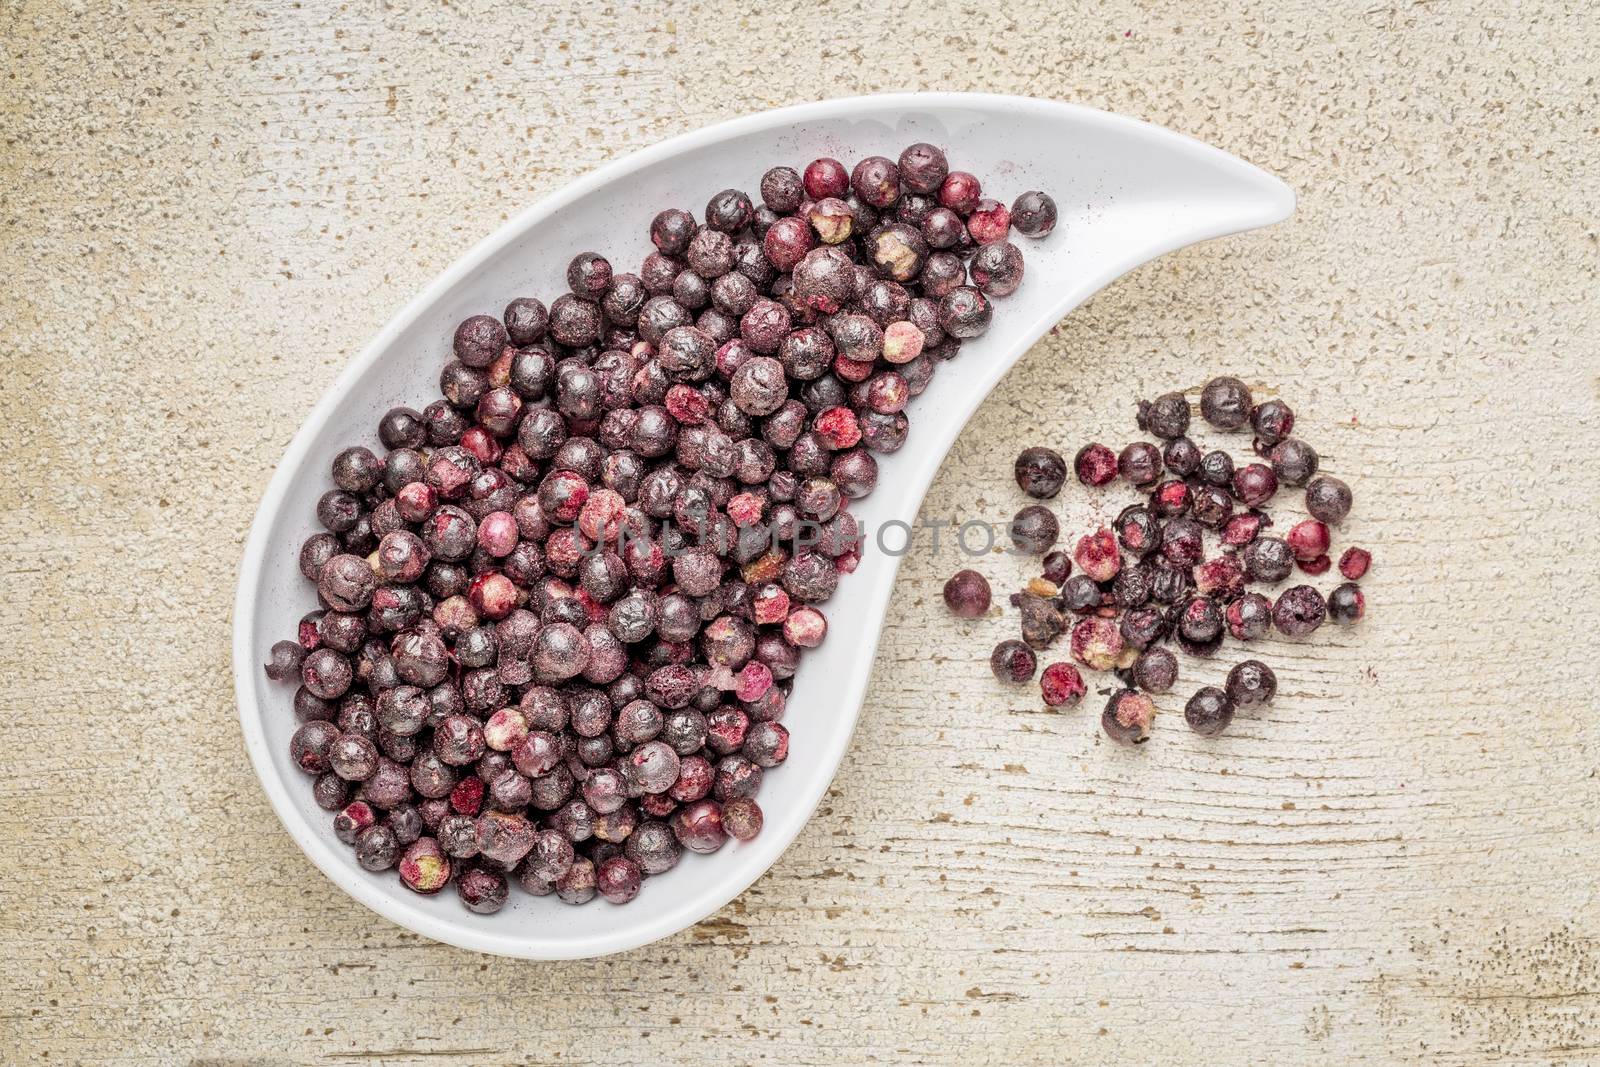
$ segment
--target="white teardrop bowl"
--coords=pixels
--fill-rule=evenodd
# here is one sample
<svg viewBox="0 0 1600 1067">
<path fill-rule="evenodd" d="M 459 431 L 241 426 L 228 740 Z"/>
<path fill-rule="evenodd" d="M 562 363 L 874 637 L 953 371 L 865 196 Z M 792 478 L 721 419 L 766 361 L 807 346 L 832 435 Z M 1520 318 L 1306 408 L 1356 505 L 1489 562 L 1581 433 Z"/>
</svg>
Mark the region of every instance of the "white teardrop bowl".
<svg viewBox="0 0 1600 1067">
<path fill-rule="evenodd" d="M 925 492 L 958 432 L 991 389 L 1032 343 L 1097 290 L 1140 263 L 1188 244 L 1281 221 L 1293 211 L 1294 195 L 1279 179 L 1201 142 L 1137 121 L 1073 105 L 1017 97 L 939 93 L 876 96 L 826 101 L 749 116 L 671 139 L 600 168 L 517 216 L 447 269 L 381 331 L 315 406 L 272 477 L 248 537 L 236 598 L 233 662 L 240 717 L 249 756 L 278 816 L 301 849 L 337 886 L 384 917 L 427 937 L 471 950 L 536 959 L 591 957 L 626 950 L 671 935 L 718 910 L 766 871 L 794 839 L 825 792 L 846 750 L 861 707 L 899 558 L 872 547 L 826 607 L 831 632 L 799 667 L 785 722 L 793 734 L 788 762 L 767 774 L 759 798 L 765 814 L 764 832 L 749 844 L 731 842 L 713 857 L 690 854 L 623 908 L 598 900 L 580 908 L 514 890 L 504 910 L 488 917 L 467 912 L 451 888 L 433 898 L 413 895 L 391 873 L 367 874 L 331 833 L 331 816 L 312 803 L 311 781 L 288 760 L 292 688 L 267 681 L 261 668 L 272 642 L 290 636 L 315 597 L 296 568 L 297 546 L 315 530 L 314 509 L 335 452 L 355 442 L 375 445 L 377 420 L 391 406 L 431 401 L 456 323 L 472 313 L 495 313 L 516 295 L 552 297 L 564 290 L 564 266 L 577 250 L 598 249 L 622 269 L 634 269 L 649 249 L 646 227 L 657 210 L 673 205 L 699 213 L 712 193 L 729 186 L 754 191 L 765 168 L 782 162 L 798 168 L 817 156 L 897 155 L 908 144 L 924 140 L 947 148 L 953 168 L 973 171 L 1006 204 L 1028 188 L 1049 191 L 1060 206 L 1060 224 L 1047 240 L 1017 239 L 1026 257 L 1026 281 L 1012 297 L 997 301 L 992 329 L 939 369 L 929 389 L 910 406 L 912 431 L 902 451 L 881 458 L 877 490 L 851 508 L 870 532 L 893 520 L 913 522 Z"/>
</svg>

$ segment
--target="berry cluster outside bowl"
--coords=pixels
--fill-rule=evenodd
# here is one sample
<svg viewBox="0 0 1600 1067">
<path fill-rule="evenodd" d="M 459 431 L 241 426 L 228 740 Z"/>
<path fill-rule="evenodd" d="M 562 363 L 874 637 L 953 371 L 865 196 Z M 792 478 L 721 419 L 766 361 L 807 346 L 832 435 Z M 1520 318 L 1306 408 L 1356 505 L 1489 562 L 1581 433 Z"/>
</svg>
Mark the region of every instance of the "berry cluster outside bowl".
<svg viewBox="0 0 1600 1067">
<path fill-rule="evenodd" d="M 1052 325 L 1108 282 L 1153 257 L 1194 242 L 1278 222 L 1293 210 L 1293 195 L 1278 179 L 1200 142 L 1133 120 L 1057 102 L 977 94 L 903 94 L 825 101 L 745 117 L 669 140 L 598 169 L 513 219 L 446 270 L 381 330 L 313 409 L 272 477 L 248 537 L 236 598 L 233 666 L 242 729 L 256 772 L 287 832 L 331 881 L 370 909 L 421 935 L 463 948 L 536 960 L 593 957 L 629 949 L 669 936 L 714 913 L 764 873 L 802 829 L 834 775 L 854 730 L 898 563 L 904 523 L 913 523 L 927 486 L 964 423 L 1017 358 Z M 1046 189 L 1060 206 L 1060 219 L 1051 240 L 1029 244 L 1027 277 L 983 337 L 968 342 L 913 405 L 913 430 L 906 448 L 881 458 L 878 487 L 852 507 L 869 535 L 860 565 L 827 604 L 829 639 L 803 659 L 788 705 L 790 756 L 762 785 L 765 828 L 752 842 L 731 842 L 714 856 L 691 855 L 651 882 L 649 898 L 620 909 L 600 901 L 579 909 L 517 892 L 497 915 L 469 913 L 451 894 L 418 897 L 391 874 L 368 874 L 329 830 L 330 814 L 315 806 L 308 780 L 290 759 L 288 742 L 297 725 L 288 688 L 271 683 L 260 669 L 270 647 L 316 604 L 296 565 L 296 549 L 314 529 L 314 512 L 333 456 L 352 443 L 374 444 L 377 421 L 393 405 L 427 403 L 457 323 L 471 315 L 503 307 L 514 295 L 562 292 L 566 267 L 574 251 L 594 248 L 619 263 L 637 263 L 649 249 L 648 225 L 663 206 L 699 207 L 719 188 L 754 189 L 764 170 L 779 163 L 799 168 L 820 155 L 848 160 L 889 155 L 918 140 L 942 146 L 956 167 L 1004 181 L 1007 193 Z"/>
</svg>

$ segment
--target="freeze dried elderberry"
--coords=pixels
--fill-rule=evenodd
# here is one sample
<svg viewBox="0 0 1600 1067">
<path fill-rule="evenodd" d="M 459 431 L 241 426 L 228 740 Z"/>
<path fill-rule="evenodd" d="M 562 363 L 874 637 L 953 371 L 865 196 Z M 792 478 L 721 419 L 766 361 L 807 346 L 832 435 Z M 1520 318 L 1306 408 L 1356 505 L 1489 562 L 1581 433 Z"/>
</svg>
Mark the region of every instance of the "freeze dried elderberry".
<svg viewBox="0 0 1600 1067">
<path fill-rule="evenodd" d="M 1078 480 L 1088 486 L 1097 487 L 1105 485 L 1114 479 L 1118 472 L 1118 456 L 1105 446 L 1098 443 L 1092 443 L 1083 447 L 1076 455 L 1074 465 Z"/>
<path fill-rule="evenodd" d="M 1188 402 L 1182 393 L 1166 393 L 1150 402 L 1140 402 L 1137 420 L 1139 427 L 1160 438 L 1170 441 L 1182 437 L 1187 431 L 1190 420 L 1190 410 Z"/>
<path fill-rule="evenodd" d="M 1275 674 L 1266 664 L 1258 660 L 1246 660 L 1232 668 L 1227 677 L 1225 689 L 1228 698 L 1236 708 L 1245 708 L 1270 703 L 1275 695 L 1277 683 Z"/>
<path fill-rule="evenodd" d="M 1044 499 L 1056 497 L 1064 483 L 1067 471 L 1066 463 L 1060 454 L 1047 447 L 1035 446 L 1023 450 L 1016 459 L 1014 470 L 1017 485 L 1029 496 Z"/>
<path fill-rule="evenodd" d="M 1361 579 L 1369 569 L 1372 561 L 1371 553 L 1365 549 L 1358 547 L 1352 547 L 1345 550 L 1341 556 L 1338 564 L 1340 572 L 1344 577 L 1353 581 Z"/>
<path fill-rule="evenodd" d="M 950 578 L 944 586 L 943 595 L 946 605 L 952 613 L 961 618 L 968 619 L 978 618 L 987 612 L 991 602 L 991 592 L 987 580 L 977 571 L 966 569 L 958 572 Z"/>
<path fill-rule="evenodd" d="M 1116 471 L 1134 485 L 1141 488 L 1154 485 L 1159 479 L 1163 470 L 1162 451 L 1150 442 L 1135 442 L 1124 447 L 1117 458 Z"/>
<path fill-rule="evenodd" d="M 1365 599 L 1360 587 L 1354 582 L 1346 582 L 1336 587 L 1327 597 L 1327 615 L 1336 623 L 1343 625 L 1353 625 L 1363 617 L 1365 609 Z"/>
<path fill-rule="evenodd" d="M 1307 509 L 1314 518 L 1326 523 L 1336 525 L 1342 521 L 1349 512 L 1352 504 L 1352 495 L 1348 485 L 1336 478 L 1322 476 L 1313 479 L 1307 487 L 1305 497 Z"/>
<path fill-rule="evenodd" d="M 1192 730 L 1204 737 L 1214 737 L 1225 731 L 1234 717 L 1235 706 L 1224 691 L 1215 687 L 1207 686 L 1197 691 L 1188 701 L 1185 708 L 1185 719 Z"/>
<path fill-rule="evenodd" d="M 1005 640 L 995 646 L 990 658 L 991 671 L 998 681 L 1014 684 L 1026 681 L 1033 676 L 1036 666 L 1035 653 L 1023 642 L 1016 640 Z"/>
<path fill-rule="evenodd" d="M 1023 235 L 1036 238 L 1048 235 L 1056 226 L 1058 213 L 1055 201 L 1046 193 L 1039 191 L 1030 191 L 1022 194 L 1013 202 L 1010 212 L 1012 226 Z"/>
<path fill-rule="evenodd" d="M 1152 647 L 1141 653 L 1132 666 L 1135 683 L 1146 692 L 1159 694 L 1169 691 L 1178 679 L 1178 663 L 1174 654 L 1164 648 Z"/>
<path fill-rule="evenodd" d="M 1242 558 L 1248 578 L 1254 582 L 1270 584 L 1283 580 L 1292 572 L 1296 552 L 1284 539 L 1267 536 L 1258 538 L 1244 547 Z"/>
<path fill-rule="evenodd" d="M 1150 648 L 1170 633 L 1170 623 L 1165 610 L 1156 606 L 1148 605 L 1141 607 L 1136 607 L 1123 613 L 1118 624 L 1120 634 L 1126 646 L 1141 651 Z"/>
<path fill-rule="evenodd" d="M 1228 631 L 1237 640 L 1248 641 L 1263 637 L 1272 627 L 1272 602 L 1261 593 L 1248 592 L 1227 605 L 1224 614 Z"/>
<path fill-rule="evenodd" d="M 1150 729 L 1155 713 L 1155 706 L 1148 696 L 1131 689 L 1125 689 L 1113 694 L 1108 701 L 1101 718 L 1102 727 L 1107 736 L 1120 744 L 1129 745 L 1141 744 L 1148 740 Z"/>
<path fill-rule="evenodd" d="M 1305 485 L 1317 471 L 1319 464 L 1319 456 L 1311 446 L 1298 438 L 1288 437 L 1272 447 L 1267 455 L 1280 484 L 1297 487 Z"/>
<path fill-rule="evenodd" d="M 475 315 L 460 324 L 441 358 L 439 401 L 385 413 L 377 429 L 383 452 L 359 442 L 337 452 L 316 511 L 324 531 L 300 547 L 299 566 L 322 604 L 266 658 L 270 677 L 300 684 L 292 703 L 300 722 L 290 752 L 363 866 L 395 869 L 408 889 L 434 894 L 453 882 L 464 907 L 491 914 L 518 888 L 578 905 L 597 895 L 625 903 L 688 848 L 708 852 L 759 833 L 762 815 L 750 794 L 790 753 L 782 718 L 802 650 L 823 643 L 828 623 L 818 606 L 862 559 L 861 525 L 846 508 L 878 482 L 879 458 L 906 444 L 911 402 L 1024 278 L 1023 255 L 1008 233 L 1048 234 L 1057 209 L 1043 192 L 1024 193 L 1011 212 L 932 145 L 914 144 L 899 156 L 768 169 L 757 202 L 736 187 L 711 195 L 701 216 L 670 207 L 650 221 L 651 254 L 626 266 L 590 250 L 565 262 L 567 292 L 515 297 L 499 315 Z M 1059 552 L 1020 604 L 1023 636 L 1043 647 L 1060 633 L 1070 559 Z M 1045 450 L 1017 473 L 1022 488 L 1043 499 L 1059 490 L 1066 464 Z M 1043 508 L 1019 515 L 1016 544 L 1041 554 L 1060 536 L 1054 516 Z M 970 572 L 951 582 L 949 605 L 963 616 L 987 611 L 988 586 Z M 1032 677 L 1038 663 L 1024 641 L 996 659 L 1006 677 Z M 1048 676 L 1052 701 L 1084 689 L 1073 667 Z M 1102 578 L 1121 550 L 1111 543 L 1088 567 Z M 1142 571 L 1118 585 L 1123 602 L 1140 598 Z M 1119 640 L 1114 630 L 1081 651 L 1097 657 Z M 1095 612 L 1105 595 L 1087 578 Z"/>
<path fill-rule="evenodd" d="M 1062 631 L 1065 625 L 1062 615 L 1052 599 L 1024 592 L 1017 600 L 1021 621 L 1021 630 L 1024 641 L 1033 649 L 1042 649 L 1048 647 Z"/>
<path fill-rule="evenodd" d="M 1018 511 L 1010 524 L 1009 533 L 1012 544 L 1018 552 L 1030 555 L 1041 555 L 1054 546 L 1059 536 L 1059 524 L 1053 513 L 1044 505 L 1031 505 Z"/>
<path fill-rule="evenodd" d="M 1179 617 L 1177 631 L 1186 651 L 1202 654 L 1215 646 L 1220 639 L 1224 624 L 1221 610 L 1215 601 L 1208 597 L 1200 596 L 1188 600 Z"/>
<path fill-rule="evenodd" d="M 1206 421 L 1221 429 L 1232 430 L 1241 428 L 1248 421 L 1253 405 L 1250 391 L 1247 385 L 1236 377 L 1220 376 L 1209 381 L 1201 392 L 1201 412 Z"/>
<path fill-rule="evenodd" d="M 1278 597 L 1273 609 L 1273 621 L 1278 630 L 1288 636 L 1295 637 L 1304 636 L 1314 631 L 1322 624 L 1327 614 L 1327 605 L 1323 597 L 1315 588 L 1308 585 L 1299 585 L 1287 589 Z"/>
<path fill-rule="evenodd" d="M 1040 679 L 1042 699 L 1047 706 L 1061 708 L 1076 707 L 1088 690 L 1078 668 L 1068 663 L 1055 663 L 1047 667 L 1043 672 Z"/>
<path fill-rule="evenodd" d="M 1093 611 L 1103 604 L 1103 595 L 1094 579 L 1086 575 L 1078 574 L 1068 578 L 1062 587 L 1061 601 L 1065 609 L 1081 614 Z"/>
</svg>

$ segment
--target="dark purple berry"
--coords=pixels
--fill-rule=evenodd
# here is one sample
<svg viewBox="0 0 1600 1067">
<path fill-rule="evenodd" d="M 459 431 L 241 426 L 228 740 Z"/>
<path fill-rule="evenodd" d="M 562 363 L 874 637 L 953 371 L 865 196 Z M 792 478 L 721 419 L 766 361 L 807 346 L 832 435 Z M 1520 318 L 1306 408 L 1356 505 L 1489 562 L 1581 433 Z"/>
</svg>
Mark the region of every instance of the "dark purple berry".
<svg viewBox="0 0 1600 1067">
<path fill-rule="evenodd" d="M 1179 617 L 1178 634 L 1195 645 L 1205 645 L 1219 638 L 1222 632 L 1224 623 L 1221 610 L 1215 601 L 1206 596 L 1197 596 L 1188 601 Z"/>
<path fill-rule="evenodd" d="M 548 322 L 548 314 L 545 304 L 533 298 L 515 298 L 504 309 L 503 318 L 510 343 L 522 347 L 535 344 L 544 338 Z"/>
<path fill-rule="evenodd" d="M 1173 653 L 1162 647 L 1150 647 L 1141 652 L 1133 666 L 1133 678 L 1139 688 L 1149 693 L 1159 694 L 1169 692 L 1178 679 L 1178 662 Z"/>
<path fill-rule="evenodd" d="M 707 203 L 704 215 L 707 227 L 729 234 L 737 234 L 754 220 L 754 205 L 746 193 L 733 189 L 725 189 L 712 197 Z"/>
<path fill-rule="evenodd" d="M 1200 449 L 1192 440 L 1185 436 L 1178 436 L 1168 441 L 1162 451 L 1162 458 L 1168 470 L 1179 477 L 1184 478 L 1194 474 L 1198 471 L 1202 456 Z"/>
<path fill-rule="evenodd" d="M 1272 626 L 1272 605 L 1270 600 L 1260 593 L 1249 592 L 1228 604 L 1224 614 L 1228 631 L 1237 640 L 1248 641 L 1257 639 L 1265 635 Z"/>
<path fill-rule="evenodd" d="M 1017 485 L 1029 496 L 1042 499 L 1053 498 L 1058 494 L 1065 480 L 1067 468 L 1063 457 L 1051 448 L 1036 446 L 1022 450 L 1015 461 L 1014 472 Z"/>
<path fill-rule="evenodd" d="M 1250 581 L 1265 584 L 1273 584 L 1286 578 L 1292 571 L 1295 559 L 1295 553 L 1286 540 L 1270 536 L 1261 536 L 1246 545 L 1241 555 L 1246 574 Z"/>
<path fill-rule="evenodd" d="M 306 654 L 305 649 L 297 641 L 278 641 L 271 647 L 269 660 L 265 666 L 265 672 L 272 681 L 298 681 L 301 673 L 301 666 Z"/>
<path fill-rule="evenodd" d="M 1215 737 L 1222 733 L 1232 721 L 1235 710 L 1233 703 L 1222 689 L 1210 685 L 1197 691 L 1188 701 L 1185 708 L 1185 719 L 1192 730 L 1204 737 Z"/>
<path fill-rule="evenodd" d="M 1306 485 L 1315 474 L 1319 465 L 1319 455 L 1310 445 L 1297 438 L 1289 437 L 1272 447 L 1269 456 L 1272 467 L 1281 484 L 1296 487 Z"/>
<path fill-rule="evenodd" d="M 1102 605 L 1103 596 L 1096 582 L 1085 574 L 1076 574 L 1068 578 L 1062 586 L 1061 600 L 1064 608 L 1075 613 L 1083 614 L 1096 610 Z"/>
<path fill-rule="evenodd" d="M 354 847 L 358 863 L 367 871 L 382 871 L 394 866 L 399 852 L 399 843 L 394 830 L 386 824 L 376 824 L 362 830 L 355 836 Z"/>
<path fill-rule="evenodd" d="M 1012 544 L 1018 552 L 1029 555 L 1041 555 L 1055 545 L 1059 536 L 1059 524 L 1054 514 L 1044 505 L 1031 505 L 1018 511 L 1010 523 L 1009 534 Z"/>
<path fill-rule="evenodd" d="M 1266 503 L 1277 492 L 1278 478 L 1269 466 L 1259 463 L 1252 463 L 1235 470 L 1232 481 L 1233 492 L 1239 501 L 1248 507 L 1258 507 Z"/>
<path fill-rule="evenodd" d="M 1125 610 L 1118 622 L 1118 629 L 1125 645 L 1139 651 L 1146 650 L 1170 633 L 1170 624 L 1165 609 L 1154 605 Z"/>
<path fill-rule="evenodd" d="M 1322 624 L 1327 614 L 1327 606 L 1322 595 L 1313 587 L 1306 584 L 1289 588 L 1280 594 L 1273 608 L 1273 620 L 1277 629 L 1286 636 L 1300 637 L 1310 634 Z"/>
<path fill-rule="evenodd" d="M 581 252 L 571 260 L 566 272 L 566 280 L 571 293 L 592 301 L 598 301 L 610 287 L 613 277 L 611 263 L 596 252 Z"/>
<path fill-rule="evenodd" d="M 1190 569 L 1185 566 L 1176 566 L 1158 561 L 1152 566 L 1151 598 L 1159 604 L 1174 605 L 1184 600 L 1194 585 Z"/>
<path fill-rule="evenodd" d="M 1016 230 L 1027 237 L 1042 238 L 1052 232 L 1057 222 L 1057 205 L 1049 195 L 1040 191 L 1027 191 L 1018 196 L 1010 209 L 1011 223 Z"/>
<path fill-rule="evenodd" d="M 1210 529 L 1220 530 L 1232 516 L 1234 509 L 1234 501 L 1228 491 L 1215 485 L 1201 484 L 1193 489 L 1190 513 L 1195 521 Z"/>
<path fill-rule="evenodd" d="M 778 214 L 786 214 L 797 209 L 806 195 L 800 174 L 790 167 L 777 166 L 768 170 L 761 179 L 759 188 L 764 204 Z"/>
<path fill-rule="evenodd" d="M 1071 556 L 1064 550 L 1057 549 L 1046 553 L 1041 564 L 1041 575 L 1049 582 L 1059 587 L 1067 581 L 1072 573 L 1072 563 Z"/>
<path fill-rule="evenodd" d="M 509 339 L 506 327 L 498 319 L 485 315 L 475 315 L 461 322 L 455 331 L 453 346 L 456 358 L 465 366 L 473 368 L 486 368 L 498 358 Z"/>
<path fill-rule="evenodd" d="M 1007 241 L 982 245 L 970 261 L 968 268 L 972 283 L 987 295 L 1001 298 L 1009 296 L 1019 288 L 1024 276 L 1024 261 L 1021 251 L 1013 244 Z"/>
<path fill-rule="evenodd" d="M 698 228 L 693 217 L 689 212 L 678 209 L 667 209 L 657 214 L 651 223 L 650 236 L 653 243 L 662 255 L 681 256 L 687 249 Z"/>
<path fill-rule="evenodd" d="M 389 410 L 379 422 L 379 439 L 386 449 L 417 449 L 426 442 L 426 427 L 421 414 L 408 407 L 397 407 Z"/>
<path fill-rule="evenodd" d="M 313 798 L 319 807 L 328 811 L 339 811 L 345 807 L 349 798 L 349 788 L 345 780 L 333 772 L 325 772 L 317 777 L 313 786 Z"/>
<path fill-rule="evenodd" d="M 980 336 L 986 331 L 992 318 L 992 306 L 988 300 L 978 289 L 967 286 L 960 286 L 945 294 L 939 303 L 938 318 L 939 326 L 951 337 L 968 339 Z"/>
<path fill-rule="evenodd" d="M 379 757 L 377 747 L 371 739 L 360 734 L 343 733 L 331 745 L 327 754 L 330 767 L 338 777 L 346 781 L 361 782 L 373 776 L 377 769 Z"/>
<path fill-rule="evenodd" d="M 944 151 L 931 144 L 920 142 L 906 148 L 900 155 L 897 170 L 899 179 L 910 191 L 920 194 L 933 194 L 938 193 L 949 173 L 948 162 Z"/>
<path fill-rule="evenodd" d="M 1208 382 L 1203 388 L 1201 398 L 1201 412 L 1206 421 L 1223 430 L 1235 430 L 1241 428 L 1249 419 L 1253 404 L 1249 387 L 1239 379 L 1231 376 L 1219 376 Z"/>
<path fill-rule="evenodd" d="M 1253 659 L 1241 662 L 1230 670 L 1225 683 L 1226 696 L 1236 708 L 1245 708 L 1271 703 L 1276 691 L 1276 678 L 1274 672 L 1263 662 Z"/>
<path fill-rule="evenodd" d="M 1339 479 L 1328 476 L 1320 476 L 1313 479 L 1306 488 L 1305 497 L 1307 511 L 1315 518 L 1329 524 L 1337 525 L 1348 515 L 1352 504 L 1352 493 L 1348 486 Z"/>
<path fill-rule="evenodd" d="M 1162 558 L 1177 567 L 1192 567 L 1203 558 L 1204 546 L 1202 529 L 1199 523 L 1190 518 L 1174 518 L 1162 528 L 1162 538 L 1159 550 Z"/>
<path fill-rule="evenodd" d="M 569 293 L 556 298 L 550 307 L 549 332 L 560 343 L 569 347 L 581 347 L 592 343 L 599 338 L 601 325 L 601 312 L 597 303 Z"/>
<path fill-rule="evenodd" d="M 1295 418 L 1292 409 L 1283 401 L 1274 399 L 1263 402 L 1255 406 L 1251 413 L 1251 424 L 1256 436 L 1258 450 L 1262 448 L 1270 448 L 1289 436 L 1293 429 Z"/>
<path fill-rule="evenodd" d="M 1162 451 L 1156 446 L 1147 442 L 1135 442 L 1126 446 L 1117 458 L 1116 469 L 1123 477 L 1139 488 L 1151 487 L 1160 479 L 1163 469 Z"/>
<path fill-rule="evenodd" d="M 852 171 L 850 185 L 853 192 L 868 205 L 874 208 L 884 208 L 893 203 L 900 195 L 900 177 L 898 168 L 894 162 L 882 156 L 871 156 L 860 161 Z"/>
<path fill-rule="evenodd" d="M 507 879 L 503 873 L 482 867 L 473 866 L 461 871 L 456 880 L 457 893 L 462 904 L 470 911 L 480 914 L 492 914 L 499 911 L 505 904 L 508 896 Z"/>
<path fill-rule="evenodd" d="M 1159 547 L 1162 537 L 1162 528 L 1146 506 L 1135 504 L 1123 509 L 1114 521 L 1113 526 L 1118 542 L 1127 553 L 1136 558 L 1142 558 Z"/>
<path fill-rule="evenodd" d="M 1198 476 L 1203 483 L 1222 488 L 1231 487 L 1235 466 L 1232 458 L 1226 451 L 1214 450 L 1203 454 L 1198 469 Z"/>
<path fill-rule="evenodd" d="M 325 720 L 312 720 L 301 725 L 290 738 L 290 759 L 307 774 L 319 775 L 330 770 L 330 754 L 333 746 L 341 735 L 337 725 Z"/>
<path fill-rule="evenodd" d="M 965 568 L 952 576 L 944 586 L 943 596 L 948 609 L 959 618 L 974 619 L 983 615 L 988 611 L 991 601 L 991 590 L 988 582 L 979 572 Z"/>
<path fill-rule="evenodd" d="M 1137 421 L 1140 428 L 1164 440 L 1171 440 L 1182 437 L 1187 431 L 1190 420 L 1190 410 L 1188 402 L 1181 393 L 1171 392 L 1158 397 L 1153 402 L 1140 402 Z M 1177 469 L 1169 460 L 1169 465 Z"/>
<path fill-rule="evenodd" d="M 1353 625 L 1363 617 L 1365 608 L 1364 595 L 1359 586 L 1354 582 L 1348 582 L 1338 585 L 1327 597 L 1327 614 L 1330 619 L 1339 625 Z"/>
<path fill-rule="evenodd" d="M 1034 651 L 1021 641 L 1012 639 L 1001 642 L 995 646 L 990 658 L 991 671 L 997 679 L 1003 682 L 1015 684 L 1023 682 L 1033 677 L 1037 663 Z"/>
</svg>

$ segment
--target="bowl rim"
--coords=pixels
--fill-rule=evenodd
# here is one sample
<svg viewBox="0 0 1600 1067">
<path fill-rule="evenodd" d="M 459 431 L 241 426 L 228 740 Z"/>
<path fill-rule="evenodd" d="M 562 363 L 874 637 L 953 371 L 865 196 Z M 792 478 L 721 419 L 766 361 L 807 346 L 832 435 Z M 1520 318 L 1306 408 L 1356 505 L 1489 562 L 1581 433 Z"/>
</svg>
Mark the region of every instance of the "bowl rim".
<svg viewBox="0 0 1600 1067">
<path fill-rule="evenodd" d="M 281 824 L 309 860 L 338 888 L 376 913 L 406 929 L 444 944 L 490 954 L 541 960 L 591 958 L 633 949 L 679 932 L 715 913 L 770 870 L 814 814 L 852 741 L 864 701 L 839 709 L 848 719 L 839 732 L 840 756 L 814 787 L 809 808 L 793 834 L 750 872 L 714 883 L 709 891 L 582 941 L 548 941 L 529 931 L 462 928 L 405 906 L 402 888 L 391 881 L 368 878 L 332 849 L 330 834 L 315 834 L 274 766 L 265 732 L 264 713 L 251 687 L 258 667 L 252 620 L 254 598 L 268 550 L 267 535 L 282 507 L 293 474 L 303 466 L 317 430 L 325 424 L 344 395 L 435 302 L 536 223 L 574 201 L 657 162 L 747 134 L 795 124 L 845 118 L 869 112 L 961 108 L 1045 112 L 1078 122 L 1104 125 L 1135 136 L 1176 139 L 1267 179 L 1257 168 L 1197 139 L 1133 118 L 1077 104 L 993 93 L 914 92 L 845 97 L 800 104 L 745 115 L 680 134 L 600 165 L 519 212 L 468 249 L 402 306 L 339 374 L 306 415 L 277 464 L 254 514 L 241 559 L 234 606 L 232 662 L 236 705 L 251 766 Z M 1281 194 L 1261 207 L 1258 218 L 1216 232 L 1231 232 L 1282 219 L 1293 207 L 1293 194 L 1279 182 Z M 1029 346 L 1061 316 L 1055 315 L 1027 330 Z M 881 625 L 864 651 L 868 677 Z M 886 578 L 891 585 L 898 571 L 898 558 Z M 971 397 L 973 409 L 983 400 Z"/>
</svg>

